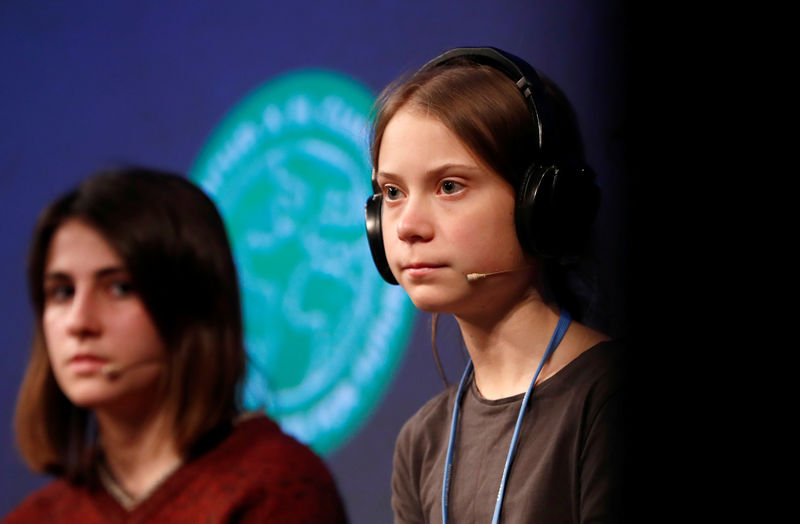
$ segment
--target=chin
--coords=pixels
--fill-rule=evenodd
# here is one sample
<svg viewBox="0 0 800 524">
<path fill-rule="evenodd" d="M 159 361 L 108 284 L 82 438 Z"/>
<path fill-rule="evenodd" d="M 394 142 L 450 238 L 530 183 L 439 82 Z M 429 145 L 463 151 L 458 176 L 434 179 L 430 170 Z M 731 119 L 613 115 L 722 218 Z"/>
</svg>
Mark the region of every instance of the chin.
<svg viewBox="0 0 800 524">
<path fill-rule="evenodd" d="M 98 392 L 82 392 L 78 393 L 74 393 L 66 395 L 72 404 L 80 408 L 91 410 L 108 403 L 112 400 L 109 395 Z"/>
<path fill-rule="evenodd" d="M 453 313 L 459 301 L 455 297 L 449 296 L 443 296 L 442 292 L 437 292 L 433 289 L 423 290 L 418 289 L 411 292 L 409 296 L 413 304 L 422 311 L 429 313 L 435 313 L 446 314 Z"/>
<path fill-rule="evenodd" d="M 107 388 L 100 384 L 86 382 L 77 384 L 70 381 L 63 381 L 58 381 L 59 388 L 66 398 L 73 404 L 78 407 L 86 409 L 90 409 L 102 402 L 108 397 L 108 393 Z"/>
<path fill-rule="evenodd" d="M 449 313 L 436 305 L 423 302 L 417 302 L 412 299 L 412 301 L 417 308 L 418 309 L 424 312 L 431 313 L 437 313 L 444 314 Z"/>
<path fill-rule="evenodd" d="M 74 384 L 67 388 L 61 388 L 65 395 L 71 403 L 78 407 L 91 410 L 108 405 L 119 403 L 120 399 L 126 396 L 126 392 L 113 387 L 109 384 L 97 383 L 86 383 L 78 385 Z"/>
</svg>

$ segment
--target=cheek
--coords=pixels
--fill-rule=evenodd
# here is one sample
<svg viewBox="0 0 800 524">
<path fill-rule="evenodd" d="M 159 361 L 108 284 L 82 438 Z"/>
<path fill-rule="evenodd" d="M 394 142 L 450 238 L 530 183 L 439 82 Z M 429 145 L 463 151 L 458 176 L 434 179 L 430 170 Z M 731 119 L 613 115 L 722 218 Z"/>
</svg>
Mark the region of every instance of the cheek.
<svg viewBox="0 0 800 524">
<path fill-rule="evenodd" d="M 507 209 L 507 206 L 499 206 L 488 212 L 476 213 L 463 220 L 454 221 L 450 228 L 450 241 L 454 245 L 462 246 L 464 250 L 476 257 L 488 260 L 504 260 L 510 257 L 515 258 L 522 255 L 522 250 L 516 235 L 513 208 Z"/>
<path fill-rule="evenodd" d="M 107 330 L 109 342 L 117 344 L 130 354 L 134 353 L 139 357 L 159 356 L 165 354 L 164 343 L 153 321 L 140 300 L 118 304 L 118 308 L 106 317 L 105 325 Z"/>
<path fill-rule="evenodd" d="M 48 355 L 51 359 L 59 350 L 59 342 L 64 340 L 64 336 L 60 333 L 59 326 L 60 324 L 58 315 L 50 309 L 46 309 L 43 313 L 42 318 L 42 332 Z"/>
<path fill-rule="evenodd" d="M 399 241 L 397 235 L 396 225 L 391 217 L 387 213 L 383 213 L 381 219 L 381 226 L 383 243 L 388 262 L 392 265 L 395 261 L 395 255 Z"/>
<path fill-rule="evenodd" d="M 142 353 L 147 353 L 148 355 L 161 356 L 165 354 L 165 345 L 154 323 L 146 312 L 143 309 L 132 322 L 128 324 L 136 334 Z"/>
<path fill-rule="evenodd" d="M 42 320 L 42 333 L 44 341 L 44 350 L 50 365 L 51 372 L 55 378 L 56 382 L 62 391 L 66 391 L 69 386 L 69 381 L 66 375 L 64 365 L 70 356 L 70 350 L 67 336 L 63 334 L 63 330 L 59 328 L 60 324 L 58 316 L 52 313 L 43 313 Z"/>
<path fill-rule="evenodd" d="M 478 220 L 466 219 L 453 221 L 447 229 L 447 243 L 455 249 L 459 249 L 464 252 L 476 253 L 480 250 L 485 248 L 486 236 L 486 230 Z"/>
</svg>

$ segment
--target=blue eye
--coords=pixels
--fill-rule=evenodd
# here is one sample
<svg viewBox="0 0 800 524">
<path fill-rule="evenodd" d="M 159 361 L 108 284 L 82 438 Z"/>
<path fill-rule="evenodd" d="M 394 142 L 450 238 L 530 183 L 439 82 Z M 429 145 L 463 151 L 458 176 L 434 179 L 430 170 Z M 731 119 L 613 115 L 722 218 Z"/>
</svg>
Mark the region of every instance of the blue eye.
<svg viewBox="0 0 800 524">
<path fill-rule="evenodd" d="M 452 180 L 446 180 L 441 184 L 441 189 L 442 193 L 447 194 L 454 194 L 460 192 L 464 187 L 464 185 Z"/>
<path fill-rule="evenodd" d="M 401 190 L 398 187 L 390 185 L 385 185 L 384 190 L 385 198 L 391 201 L 399 199 L 403 194 Z"/>
</svg>

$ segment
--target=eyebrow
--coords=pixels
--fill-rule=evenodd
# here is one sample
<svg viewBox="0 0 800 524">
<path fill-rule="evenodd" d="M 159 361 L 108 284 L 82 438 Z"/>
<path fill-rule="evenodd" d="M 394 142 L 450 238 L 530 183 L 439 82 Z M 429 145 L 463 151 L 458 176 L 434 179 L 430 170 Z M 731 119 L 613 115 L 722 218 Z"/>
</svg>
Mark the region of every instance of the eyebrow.
<svg viewBox="0 0 800 524">
<path fill-rule="evenodd" d="M 426 176 L 435 175 L 439 175 L 446 174 L 450 171 L 458 171 L 481 172 L 482 170 L 481 166 L 474 165 L 451 163 L 447 163 L 425 172 Z M 382 171 L 378 171 L 375 177 L 383 177 L 392 180 L 402 178 L 401 176 L 393 173 Z"/>
<path fill-rule="evenodd" d="M 112 276 L 116 276 L 120 274 L 127 274 L 128 270 L 121 266 L 112 266 L 110 267 L 102 268 L 94 272 L 94 277 L 98 279 L 106 278 Z M 72 275 L 64 271 L 57 270 L 44 273 L 44 281 L 53 280 L 67 280 L 72 278 Z"/>
</svg>

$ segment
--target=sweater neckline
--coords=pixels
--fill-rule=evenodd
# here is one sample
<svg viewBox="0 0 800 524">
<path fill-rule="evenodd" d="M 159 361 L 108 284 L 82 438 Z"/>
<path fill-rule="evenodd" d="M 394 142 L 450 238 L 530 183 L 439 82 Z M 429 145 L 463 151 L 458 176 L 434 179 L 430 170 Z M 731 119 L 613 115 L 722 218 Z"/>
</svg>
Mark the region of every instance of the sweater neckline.
<svg viewBox="0 0 800 524">
<path fill-rule="evenodd" d="M 154 493 L 177 471 L 184 465 L 184 461 L 179 461 L 162 475 L 150 488 L 140 495 L 136 496 L 131 494 L 124 488 L 104 461 L 100 461 L 97 466 L 98 479 L 103 487 L 110 496 L 115 500 L 127 511 L 131 511 L 147 499 Z"/>
<path fill-rule="evenodd" d="M 148 513 L 170 499 L 176 492 L 181 490 L 188 479 L 194 475 L 198 468 L 198 464 L 208 460 L 206 456 L 219 453 L 218 449 L 222 446 L 236 433 L 236 429 L 253 424 L 258 425 L 260 420 L 270 420 L 259 411 L 247 411 L 239 414 L 233 421 L 233 431 L 205 453 L 191 459 L 182 461 L 169 471 L 153 486 L 145 493 L 138 497 L 134 497 L 125 491 L 102 460 L 98 464 L 97 469 L 99 481 L 105 493 L 115 507 L 114 512 L 122 512 L 118 514 Z"/>
</svg>

